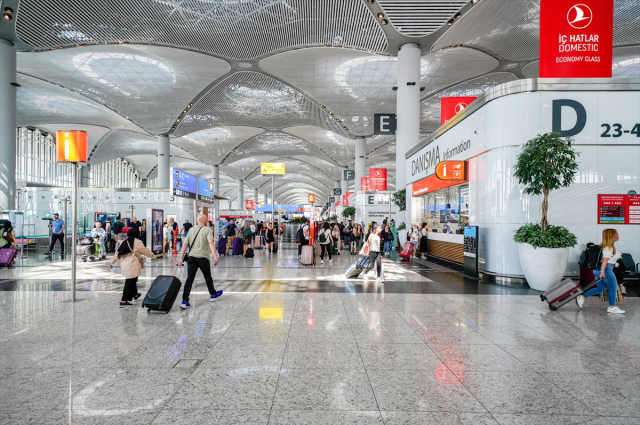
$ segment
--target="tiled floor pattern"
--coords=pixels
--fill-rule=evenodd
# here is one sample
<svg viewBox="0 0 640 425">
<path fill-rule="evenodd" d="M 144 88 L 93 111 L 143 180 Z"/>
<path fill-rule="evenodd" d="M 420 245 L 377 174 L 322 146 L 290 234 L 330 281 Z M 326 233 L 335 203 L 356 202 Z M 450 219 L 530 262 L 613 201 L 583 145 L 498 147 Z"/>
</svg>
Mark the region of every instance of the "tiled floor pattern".
<svg viewBox="0 0 640 425">
<path fill-rule="evenodd" d="M 572 305 L 553 313 L 535 296 L 434 294 L 387 294 L 380 290 L 376 293 L 228 293 L 212 304 L 204 293 L 193 296 L 193 309 L 153 315 L 141 308 L 117 309 L 118 293 L 107 291 L 81 291 L 77 303 L 68 302 L 68 291 L 0 291 L 0 401 L 0 424 L 485 424 L 640 424 L 640 354 L 639 298 L 627 298 L 624 317 L 607 315 L 601 301 L 592 298 L 581 311 Z"/>
</svg>

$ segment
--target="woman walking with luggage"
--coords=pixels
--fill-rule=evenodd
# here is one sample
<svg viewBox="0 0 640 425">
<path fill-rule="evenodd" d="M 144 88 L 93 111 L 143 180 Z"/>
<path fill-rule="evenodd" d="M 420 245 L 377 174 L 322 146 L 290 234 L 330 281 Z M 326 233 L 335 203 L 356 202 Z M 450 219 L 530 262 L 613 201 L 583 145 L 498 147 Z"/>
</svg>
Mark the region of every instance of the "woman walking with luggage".
<svg viewBox="0 0 640 425">
<path fill-rule="evenodd" d="M 608 298 L 609 306 L 606 313 L 619 314 L 623 314 L 626 312 L 615 305 L 618 287 L 616 278 L 613 271 L 618 252 L 614 246 L 615 242 L 619 240 L 619 235 L 615 229 L 605 229 L 602 233 L 602 241 L 600 245 L 602 249 L 602 264 L 600 269 L 593 269 L 594 279 L 602 279 L 595 287 L 587 291 L 583 296 L 581 295 L 576 298 L 577 307 L 582 307 L 586 298 L 604 292 L 607 288 L 609 289 Z"/>
<path fill-rule="evenodd" d="M 125 282 L 122 296 L 119 308 L 124 308 L 132 305 L 131 302 L 136 300 L 142 295 L 138 292 L 137 285 L 137 281 L 144 264 L 142 254 L 153 259 L 157 258 L 138 238 L 138 230 L 132 227 L 127 233 L 127 239 L 122 242 L 118 248 L 109 266 L 112 270 L 114 265 L 117 261 L 121 261 L 121 271 L 125 278 Z"/>
<path fill-rule="evenodd" d="M 275 236 L 274 227 L 272 223 L 269 223 L 266 232 L 266 240 L 269 254 L 272 255 L 273 253 L 273 245 L 275 241 Z"/>
<path fill-rule="evenodd" d="M 381 231 L 381 225 L 376 225 L 373 230 L 368 239 L 366 243 L 369 247 L 369 264 L 363 271 L 365 279 L 369 279 L 368 278 L 367 274 L 374 266 L 377 273 L 376 279 L 379 283 L 383 281 L 382 276 L 381 249 L 381 237 L 380 239 Z"/>
<path fill-rule="evenodd" d="M 389 223 L 386 223 L 384 229 L 381 233 L 381 240 L 384 244 L 384 255 L 386 256 L 390 256 L 390 250 L 392 238 L 393 237 L 391 233 Z"/>
<path fill-rule="evenodd" d="M 324 259 L 325 253 L 328 254 L 329 262 L 332 263 L 331 253 L 331 249 L 334 244 L 334 239 L 331 232 L 329 223 L 325 222 L 321 230 L 318 235 L 318 240 L 320 244 L 321 250 L 321 254 L 320 256 L 321 260 L 321 264 L 324 264 Z"/>
<path fill-rule="evenodd" d="M 15 231 L 12 226 L 11 222 L 7 220 L 4 223 L 3 227 L 1 231 L 0 240 L 0 248 L 10 248 L 14 246 L 15 242 Z M 61 254 L 64 255 L 64 250 Z"/>
<path fill-rule="evenodd" d="M 244 242 L 243 255 L 245 255 L 248 248 L 252 247 L 253 236 L 253 232 L 252 231 L 249 223 L 246 219 L 241 230 Z"/>
</svg>

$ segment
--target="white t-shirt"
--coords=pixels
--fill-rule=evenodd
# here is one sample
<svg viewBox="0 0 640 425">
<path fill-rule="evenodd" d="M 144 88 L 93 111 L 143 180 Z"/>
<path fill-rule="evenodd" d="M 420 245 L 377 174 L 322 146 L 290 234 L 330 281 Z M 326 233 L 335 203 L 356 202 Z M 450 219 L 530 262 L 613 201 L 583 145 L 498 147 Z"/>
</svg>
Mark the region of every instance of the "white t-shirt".
<svg viewBox="0 0 640 425">
<path fill-rule="evenodd" d="M 324 234 L 326 238 L 325 242 L 320 242 L 321 245 L 325 245 L 330 244 L 331 240 L 330 237 L 331 233 L 330 229 L 323 229 L 325 230 L 321 230 L 321 234 Z"/>
<path fill-rule="evenodd" d="M 369 238 L 370 244 L 370 250 L 375 252 L 379 252 L 380 250 L 380 236 L 372 233 Z"/>
<path fill-rule="evenodd" d="M 253 223 L 252 225 L 251 223 L 250 228 L 253 234 L 254 232 L 254 235 L 256 231 L 256 227 Z"/>
<path fill-rule="evenodd" d="M 303 234 L 306 240 L 308 240 L 311 238 L 307 235 L 308 233 L 309 231 L 309 227 L 308 225 L 304 225 L 302 228 L 303 230 Z M 307 234 L 305 234 L 305 230 L 307 233 Z"/>
<path fill-rule="evenodd" d="M 614 255 L 612 247 L 606 247 L 604 248 L 603 249 L 603 259 L 608 257 L 608 264 L 612 264 L 614 265 L 616 264 L 618 259 L 620 259 L 622 254 L 618 249 Z"/>
<path fill-rule="evenodd" d="M 412 228 L 410 233 L 411 239 L 416 240 L 418 239 L 419 231 L 417 229 L 413 228 Z"/>
</svg>

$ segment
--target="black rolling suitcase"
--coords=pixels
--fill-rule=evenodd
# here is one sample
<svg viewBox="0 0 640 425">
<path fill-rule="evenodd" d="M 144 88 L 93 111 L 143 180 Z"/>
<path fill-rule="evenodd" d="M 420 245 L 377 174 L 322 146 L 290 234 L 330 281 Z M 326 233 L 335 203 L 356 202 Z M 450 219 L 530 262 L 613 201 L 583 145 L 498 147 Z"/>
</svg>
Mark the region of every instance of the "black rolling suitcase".
<svg viewBox="0 0 640 425">
<path fill-rule="evenodd" d="M 161 275 L 156 277 L 145 297 L 142 304 L 142 308 L 147 308 L 148 312 L 155 311 L 159 311 L 169 313 L 178 295 L 181 288 L 181 281 L 175 275 L 176 268 L 173 275 Z"/>
<path fill-rule="evenodd" d="M 278 243 L 276 242 L 274 242 L 272 246 L 272 253 L 275 254 L 277 253 L 278 249 Z"/>
</svg>

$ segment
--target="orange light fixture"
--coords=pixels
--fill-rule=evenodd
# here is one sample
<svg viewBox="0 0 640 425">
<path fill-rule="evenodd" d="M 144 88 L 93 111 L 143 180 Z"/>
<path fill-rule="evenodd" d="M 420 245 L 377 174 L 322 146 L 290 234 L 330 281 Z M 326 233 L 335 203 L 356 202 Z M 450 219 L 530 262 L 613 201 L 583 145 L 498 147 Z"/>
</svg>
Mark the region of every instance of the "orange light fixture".
<svg viewBox="0 0 640 425">
<path fill-rule="evenodd" d="M 68 131 L 57 131 L 56 144 L 56 160 L 59 162 L 66 162 L 87 163 L 87 148 L 88 140 L 86 131 L 72 130 Z"/>
<path fill-rule="evenodd" d="M 467 181 L 467 161 L 442 161 L 436 165 L 435 173 L 437 177 L 441 180 L 460 181 Z"/>
</svg>

